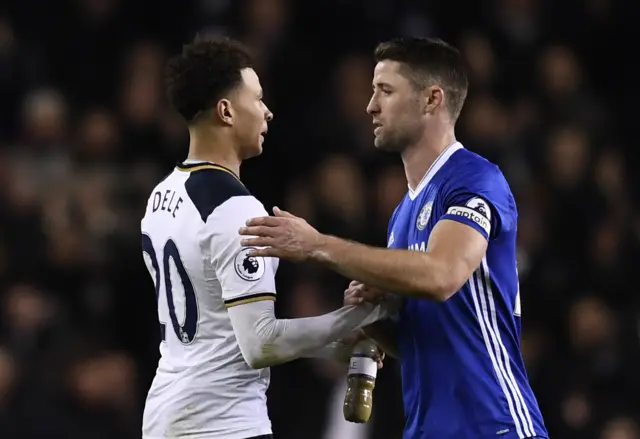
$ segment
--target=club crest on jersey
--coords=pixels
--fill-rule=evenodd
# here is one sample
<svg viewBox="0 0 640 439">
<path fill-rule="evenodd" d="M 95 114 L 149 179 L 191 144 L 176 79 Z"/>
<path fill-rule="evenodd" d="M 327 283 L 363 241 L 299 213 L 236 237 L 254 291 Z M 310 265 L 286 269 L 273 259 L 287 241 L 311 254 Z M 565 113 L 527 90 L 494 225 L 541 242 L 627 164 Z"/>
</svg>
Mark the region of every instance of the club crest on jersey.
<svg viewBox="0 0 640 439">
<path fill-rule="evenodd" d="M 236 255 L 234 263 L 235 270 L 239 277 L 247 281 L 255 281 L 260 279 L 264 275 L 265 269 L 265 262 L 263 257 L 250 256 L 248 252 L 254 248 L 244 248 Z"/>
<path fill-rule="evenodd" d="M 423 207 L 417 219 L 416 226 L 418 230 L 424 230 L 429 220 L 432 210 L 433 201 L 428 201 Z"/>
</svg>

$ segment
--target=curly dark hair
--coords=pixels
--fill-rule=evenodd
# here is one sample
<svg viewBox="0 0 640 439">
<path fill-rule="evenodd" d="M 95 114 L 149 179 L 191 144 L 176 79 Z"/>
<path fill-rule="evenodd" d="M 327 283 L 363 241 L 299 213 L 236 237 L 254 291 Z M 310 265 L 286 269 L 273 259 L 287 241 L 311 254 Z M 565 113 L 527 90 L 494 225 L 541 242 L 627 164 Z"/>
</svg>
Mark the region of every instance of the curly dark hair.
<svg viewBox="0 0 640 439">
<path fill-rule="evenodd" d="M 399 62 L 404 65 L 406 75 L 418 89 L 423 89 L 432 84 L 437 84 L 445 91 L 447 110 L 454 121 L 458 118 L 467 95 L 468 87 L 467 65 L 465 59 L 456 48 L 439 39 L 429 38 L 398 38 L 379 44 L 375 50 L 374 57 L 376 62 L 388 60 Z"/>
<path fill-rule="evenodd" d="M 210 38 L 204 39 L 197 37 L 193 43 L 184 46 L 182 53 L 169 60 L 166 73 L 167 96 L 172 107 L 190 124 L 201 112 L 207 110 L 216 104 L 218 100 L 241 83 L 241 70 L 253 67 L 253 60 L 247 48 L 237 41 L 226 38 Z"/>
</svg>

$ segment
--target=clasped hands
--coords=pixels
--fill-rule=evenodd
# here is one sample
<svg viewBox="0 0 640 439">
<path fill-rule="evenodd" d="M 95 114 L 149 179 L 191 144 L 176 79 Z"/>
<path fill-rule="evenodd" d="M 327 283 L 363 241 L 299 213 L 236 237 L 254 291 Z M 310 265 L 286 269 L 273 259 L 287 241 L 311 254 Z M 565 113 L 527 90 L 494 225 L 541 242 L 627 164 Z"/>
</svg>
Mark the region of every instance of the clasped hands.
<svg viewBox="0 0 640 439">
<path fill-rule="evenodd" d="M 381 302 L 385 296 L 384 292 L 376 288 L 370 287 L 358 281 L 352 281 L 344 293 L 344 305 L 357 305 L 366 302 L 377 304 Z"/>
<path fill-rule="evenodd" d="M 357 305 L 364 302 L 379 303 L 385 296 L 384 292 L 375 288 L 368 287 L 359 281 L 352 281 L 344 293 L 344 305 Z M 341 340 L 342 343 L 348 344 L 353 346 L 359 341 L 368 337 L 361 328 L 349 337 Z M 377 359 L 378 365 L 378 369 L 382 369 L 385 356 L 385 352 L 378 347 L 379 355 Z"/>
<path fill-rule="evenodd" d="M 276 207 L 273 210 L 274 216 L 266 216 L 249 219 L 239 232 L 243 237 L 240 244 L 247 247 L 251 247 L 250 256 L 273 257 L 295 261 L 307 260 L 322 244 L 323 235 L 310 225 L 303 219 Z M 385 294 L 379 290 L 367 287 L 360 282 L 352 281 L 344 294 L 344 305 L 357 305 L 366 302 L 378 303 L 384 298 Z M 360 340 L 367 338 L 363 330 L 359 330 L 348 336 L 338 341 L 342 344 L 351 348 Z M 378 368 L 381 368 L 385 355 L 383 351 L 379 349 Z"/>
</svg>

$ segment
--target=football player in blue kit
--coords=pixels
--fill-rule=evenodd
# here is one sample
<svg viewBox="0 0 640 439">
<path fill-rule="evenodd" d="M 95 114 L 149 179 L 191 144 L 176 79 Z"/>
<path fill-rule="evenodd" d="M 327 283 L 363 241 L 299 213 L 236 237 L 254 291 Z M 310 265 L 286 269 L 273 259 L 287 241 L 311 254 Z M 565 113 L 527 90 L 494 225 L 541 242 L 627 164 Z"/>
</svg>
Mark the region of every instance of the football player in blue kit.
<svg viewBox="0 0 640 439">
<path fill-rule="evenodd" d="M 403 439 L 504 439 L 549 438 L 541 413 L 529 383 L 520 350 L 521 314 L 516 258 L 517 206 L 508 184 L 499 168 L 455 141 L 455 124 L 464 104 L 468 86 L 465 63 L 459 51 L 440 40 L 415 38 L 391 40 L 377 46 L 372 97 L 366 110 L 372 115 L 376 148 L 401 154 L 410 188 L 388 223 L 388 249 L 371 247 L 319 233 L 302 219 L 275 208 L 275 216 L 251 219 L 239 233 L 257 237 L 244 239 L 243 244 L 261 248 L 255 254 L 294 260 L 314 260 L 354 280 L 345 294 L 347 303 L 379 299 L 387 292 L 403 301 L 396 319 L 378 323 L 367 328 L 365 332 L 389 353 L 400 359 L 406 423 Z"/>
</svg>

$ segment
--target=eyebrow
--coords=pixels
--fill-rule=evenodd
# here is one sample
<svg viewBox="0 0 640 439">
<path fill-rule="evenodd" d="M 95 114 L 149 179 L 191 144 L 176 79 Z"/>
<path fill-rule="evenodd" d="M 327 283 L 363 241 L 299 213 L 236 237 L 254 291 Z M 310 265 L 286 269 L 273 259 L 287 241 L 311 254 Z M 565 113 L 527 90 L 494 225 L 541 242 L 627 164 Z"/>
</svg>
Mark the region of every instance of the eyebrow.
<svg viewBox="0 0 640 439">
<path fill-rule="evenodd" d="M 384 82 L 376 82 L 374 83 L 373 84 L 373 88 L 377 88 L 375 87 L 382 88 L 393 88 L 391 84 Z"/>
</svg>

